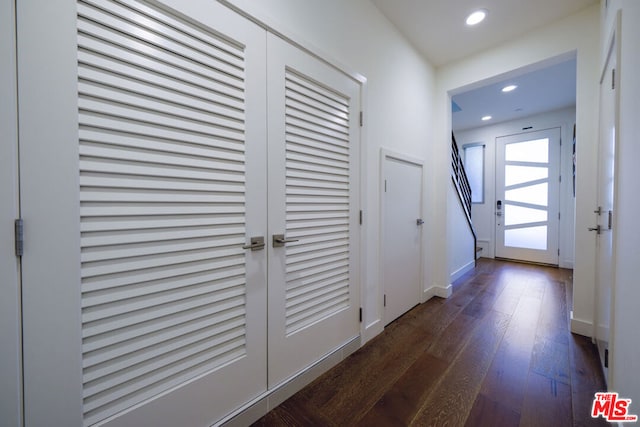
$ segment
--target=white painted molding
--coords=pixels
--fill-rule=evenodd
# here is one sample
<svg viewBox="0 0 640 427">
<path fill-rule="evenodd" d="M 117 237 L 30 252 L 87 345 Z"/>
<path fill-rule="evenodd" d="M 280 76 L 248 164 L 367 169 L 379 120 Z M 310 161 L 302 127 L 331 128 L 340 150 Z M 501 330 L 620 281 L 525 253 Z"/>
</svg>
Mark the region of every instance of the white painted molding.
<svg viewBox="0 0 640 427">
<path fill-rule="evenodd" d="M 327 355 L 323 358 L 288 380 L 269 390 L 246 404 L 231 414 L 214 424 L 214 426 L 235 427 L 239 427 L 249 425 L 256 421 L 317 378 L 332 368 L 361 347 L 361 342 L 360 337 L 356 337 L 351 340 Z"/>
<path fill-rule="evenodd" d="M 472 270 L 475 266 L 475 260 L 472 260 L 454 272 L 450 275 L 450 282 L 454 282 L 461 277 L 466 273 Z"/>
<path fill-rule="evenodd" d="M 443 298 L 449 298 L 452 294 L 452 287 L 451 283 L 445 287 L 437 286 L 433 286 L 423 291 L 424 303 L 430 299 L 435 296 Z"/>
<path fill-rule="evenodd" d="M 592 322 L 574 318 L 573 310 L 570 314 L 571 319 L 570 328 L 572 333 L 575 333 L 587 337 L 592 338 L 593 326 Z"/>
<path fill-rule="evenodd" d="M 379 318 L 368 324 L 363 328 L 362 342 L 360 343 L 363 345 L 370 340 L 376 336 L 384 331 L 384 327 L 383 322 L 381 318 Z"/>
</svg>

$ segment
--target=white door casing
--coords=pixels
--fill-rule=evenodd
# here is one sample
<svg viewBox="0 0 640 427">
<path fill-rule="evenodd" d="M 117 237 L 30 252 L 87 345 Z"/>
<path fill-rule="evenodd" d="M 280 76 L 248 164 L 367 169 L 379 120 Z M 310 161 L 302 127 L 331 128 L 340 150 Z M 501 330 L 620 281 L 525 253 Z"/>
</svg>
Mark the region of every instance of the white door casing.
<svg viewBox="0 0 640 427">
<path fill-rule="evenodd" d="M 19 207 L 17 116 L 17 102 L 15 18 L 15 2 L 10 0 L 1 0 L 0 5 L 0 55 L 3 59 L 0 64 L 0 227 L 0 306 L 0 412 L 3 423 L 9 426 L 22 426 L 22 377 L 21 332 L 20 268 L 19 259 L 16 255 L 14 243 L 14 220 L 20 216 Z"/>
<path fill-rule="evenodd" d="M 268 210 L 269 292 L 268 373 L 270 389 L 296 374 L 329 352 L 359 335 L 359 233 L 358 216 L 359 194 L 359 126 L 360 98 L 358 82 L 315 57 L 298 49 L 274 35 L 268 34 L 268 97 L 269 131 L 268 144 L 269 166 L 269 195 Z M 273 244 L 274 234 L 291 241 L 281 245 Z"/>
<path fill-rule="evenodd" d="M 559 262 L 559 241 L 560 128 L 543 130 L 496 138 L 496 257 L 555 265 Z"/>
<path fill-rule="evenodd" d="M 614 239 L 616 175 L 616 164 L 617 128 L 619 113 L 618 82 L 617 78 L 618 50 L 617 36 L 619 28 L 617 24 L 609 41 L 609 48 L 600 83 L 600 125 L 598 151 L 598 182 L 597 193 L 598 207 L 595 213 L 596 227 L 596 274 L 594 323 L 595 327 L 594 334 L 600 355 L 600 360 L 604 365 L 605 359 L 605 351 L 609 351 L 612 316 L 612 307 L 615 276 L 613 268 L 614 258 Z M 606 378 L 612 378 L 608 373 L 608 367 L 602 366 Z M 610 390 L 613 384 L 609 384 Z M 608 357 L 609 362 L 613 359 Z"/>
<path fill-rule="evenodd" d="M 422 263 L 422 197 L 423 165 L 422 161 L 398 154 L 382 150 L 381 155 L 382 177 L 381 192 L 381 215 L 382 231 L 380 252 L 382 256 L 380 268 L 385 298 L 384 314 L 385 324 L 390 323 L 416 305 L 420 303 L 421 291 Z"/>
</svg>

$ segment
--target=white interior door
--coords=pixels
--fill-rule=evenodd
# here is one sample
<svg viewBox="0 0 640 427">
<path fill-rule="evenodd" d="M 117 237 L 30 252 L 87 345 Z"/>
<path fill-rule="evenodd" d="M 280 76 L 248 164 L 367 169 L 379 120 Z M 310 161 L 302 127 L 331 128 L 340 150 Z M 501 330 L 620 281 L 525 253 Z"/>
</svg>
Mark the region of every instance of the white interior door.
<svg viewBox="0 0 640 427">
<path fill-rule="evenodd" d="M 616 176 L 615 172 L 616 156 L 616 126 L 618 114 L 618 103 L 615 79 L 617 58 L 616 41 L 617 37 L 613 36 L 610 49 L 600 85 L 600 127 L 598 161 L 598 208 L 596 212 L 596 230 L 597 235 L 596 254 L 596 329 L 595 333 L 601 361 L 605 363 L 605 351 L 608 351 L 611 311 L 611 305 L 612 283 L 614 279 L 613 268 L 613 224 L 615 200 L 615 188 Z M 605 376 L 609 370 L 604 366 Z"/>
<path fill-rule="evenodd" d="M 558 265 L 559 255 L 558 238 L 559 234 L 560 128 L 551 129 L 496 138 L 496 257 L 533 262 Z"/>
<path fill-rule="evenodd" d="M 392 322 L 420 302 L 422 259 L 422 172 L 422 163 L 402 156 L 390 154 L 383 151 L 383 195 L 382 200 L 383 210 L 382 214 L 383 232 L 381 240 L 383 289 L 385 294 L 385 324 Z"/>
<path fill-rule="evenodd" d="M 24 291 L 25 412 L 27 425 L 142 425 L 165 426 L 209 425 L 266 389 L 266 251 L 242 249 L 252 236 L 265 236 L 266 162 L 265 32 L 212 0 L 152 2 L 84 0 L 60 2 L 23 1 L 18 3 L 21 161 L 23 208 L 26 229 Z"/>
<path fill-rule="evenodd" d="M 268 374 L 270 387 L 277 385 L 359 334 L 358 219 L 359 84 L 334 68 L 285 42 L 276 36 L 268 35 L 269 190 L 269 293 Z M 278 235 L 287 242 L 273 244 Z"/>
<path fill-rule="evenodd" d="M 21 403 L 22 399 L 21 344 L 19 259 L 16 255 L 14 245 L 14 220 L 19 217 L 18 159 L 16 77 L 15 2 L 10 0 L 1 0 L 0 5 L 0 78 L 0 243 L 0 318 L 0 412 L 3 424 L 10 426 L 20 426 L 22 415 Z"/>
</svg>

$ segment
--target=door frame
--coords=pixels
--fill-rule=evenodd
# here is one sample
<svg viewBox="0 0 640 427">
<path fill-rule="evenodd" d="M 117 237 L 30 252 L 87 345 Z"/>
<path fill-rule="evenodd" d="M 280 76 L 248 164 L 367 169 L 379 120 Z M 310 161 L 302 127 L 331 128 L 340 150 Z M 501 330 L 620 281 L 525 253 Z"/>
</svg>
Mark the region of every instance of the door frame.
<svg viewBox="0 0 640 427">
<path fill-rule="evenodd" d="M 562 126 L 552 126 L 552 127 L 534 130 L 496 137 L 495 146 L 495 158 L 494 207 L 493 205 L 494 213 L 494 236 L 495 240 L 494 251 L 495 258 L 512 259 L 521 261 L 560 266 L 560 258 L 559 254 L 560 244 L 560 208 L 561 190 L 560 179 L 562 168 L 562 154 L 561 150 L 562 130 Z M 558 131 L 558 147 L 549 146 L 549 153 L 551 159 L 551 149 L 556 150 L 556 165 L 558 181 L 555 181 L 556 178 L 549 175 L 549 182 L 556 182 L 557 188 L 556 212 L 552 212 L 548 209 L 548 222 L 556 221 L 555 234 L 556 243 L 554 256 L 555 262 L 551 263 L 516 258 L 502 257 L 498 257 L 498 246 L 499 236 L 497 206 L 497 200 L 503 200 L 503 208 L 502 213 L 504 213 L 504 197 L 498 187 L 498 176 L 505 173 L 499 169 L 504 167 L 504 163 L 500 164 L 499 160 L 500 152 L 500 144 L 498 140 L 502 138 L 513 138 L 520 137 L 524 138 L 524 135 L 553 131 Z M 520 249 L 516 248 L 516 250 L 525 252 L 531 249 Z M 552 219 L 558 214 L 557 219 Z M 523 139 L 524 143 L 528 139 Z"/>
<path fill-rule="evenodd" d="M 603 61 L 599 83 L 601 88 L 605 83 L 607 67 L 615 54 L 616 68 L 614 83 L 616 89 L 614 96 L 614 124 L 616 129 L 620 129 L 620 71 L 621 45 L 619 41 L 622 19 L 621 10 L 618 10 L 606 44 L 606 56 Z M 615 369 L 615 358 L 611 354 L 615 346 L 615 319 L 614 312 L 616 289 L 616 273 L 614 267 L 611 275 L 609 303 L 609 333 L 607 350 L 609 350 L 608 365 L 606 376 L 607 385 L 609 390 L 615 390 L 615 385 L 612 380 L 616 377 L 612 374 Z M 598 338 L 599 323 L 599 316 L 598 309 L 600 292 L 599 277 L 599 253 L 600 241 L 596 245 L 593 305 L 593 315 L 592 336 L 595 341 L 604 370 L 604 348 L 601 349 L 601 342 Z M 617 237 L 616 216 L 616 207 L 618 188 L 618 168 L 614 167 L 613 199 L 611 233 L 612 245 L 611 262 L 614 266 L 617 255 L 616 244 Z M 599 133 L 598 138 L 598 181 L 596 199 L 596 203 L 600 204 L 600 175 L 601 169 L 600 146 L 602 141 Z M 614 140 L 615 147 L 619 147 L 619 132 L 616 132 Z M 615 149 L 614 165 L 618 163 L 619 150 Z M 601 225 L 601 215 L 596 215 L 596 225 Z M 602 98 L 600 98 L 598 106 L 602 106 Z M 594 238 L 599 239 L 598 234 Z"/>
<path fill-rule="evenodd" d="M 2 271 L 2 282 L 0 288 L 0 413 L 7 425 L 23 426 L 22 365 L 22 336 L 20 266 L 20 258 L 16 256 L 14 248 L 14 220 L 20 217 L 18 162 L 18 135 L 16 55 L 16 18 L 15 1 L 3 0 L 0 4 L 0 57 L 6 59 L 0 63 L 0 131 L 0 201 L 0 241 L 4 243 L 0 248 L 0 271 Z"/>
<path fill-rule="evenodd" d="M 424 160 L 402 153 L 397 152 L 386 148 L 380 148 L 380 155 L 379 199 L 379 233 L 380 237 L 378 245 L 378 255 L 380 260 L 378 268 L 378 274 L 380 278 L 380 285 L 378 291 L 378 316 L 384 328 L 386 323 L 384 297 L 386 292 L 384 280 L 384 264 L 383 255 L 384 251 L 383 246 L 385 239 L 385 192 L 386 160 L 389 158 L 421 167 L 421 174 L 420 191 L 421 195 L 420 202 L 420 218 L 424 218 Z M 419 276 L 420 280 L 418 282 L 416 304 L 424 303 L 425 299 L 425 295 L 423 291 L 425 274 L 424 269 L 425 263 L 423 258 L 424 250 L 424 239 L 425 233 L 423 230 L 420 240 L 420 255 Z"/>
</svg>

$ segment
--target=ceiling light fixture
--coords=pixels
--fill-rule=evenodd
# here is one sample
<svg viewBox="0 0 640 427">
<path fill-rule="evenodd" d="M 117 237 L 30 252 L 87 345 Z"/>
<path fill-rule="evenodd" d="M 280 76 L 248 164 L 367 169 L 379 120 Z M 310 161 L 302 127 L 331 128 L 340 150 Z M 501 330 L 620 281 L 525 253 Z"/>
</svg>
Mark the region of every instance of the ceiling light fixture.
<svg viewBox="0 0 640 427">
<path fill-rule="evenodd" d="M 483 21 L 486 17 L 488 12 L 484 9 L 479 9 L 479 10 L 472 12 L 466 19 L 466 25 L 469 26 L 474 26 L 478 24 Z"/>
<path fill-rule="evenodd" d="M 505 86 L 502 90 L 502 92 L 506 92 L 504 93 L 510 92 L 514 90 L 519 86 L 516 85 L 507 85 L 509 86 Z"/>
<path fill-rule="evenodd" d="M 492 119 L 492 116 L 488 115 L 486 116 L 484 116 L 480 119 L 483 121 L 487 121 Z"/>
</svg>

